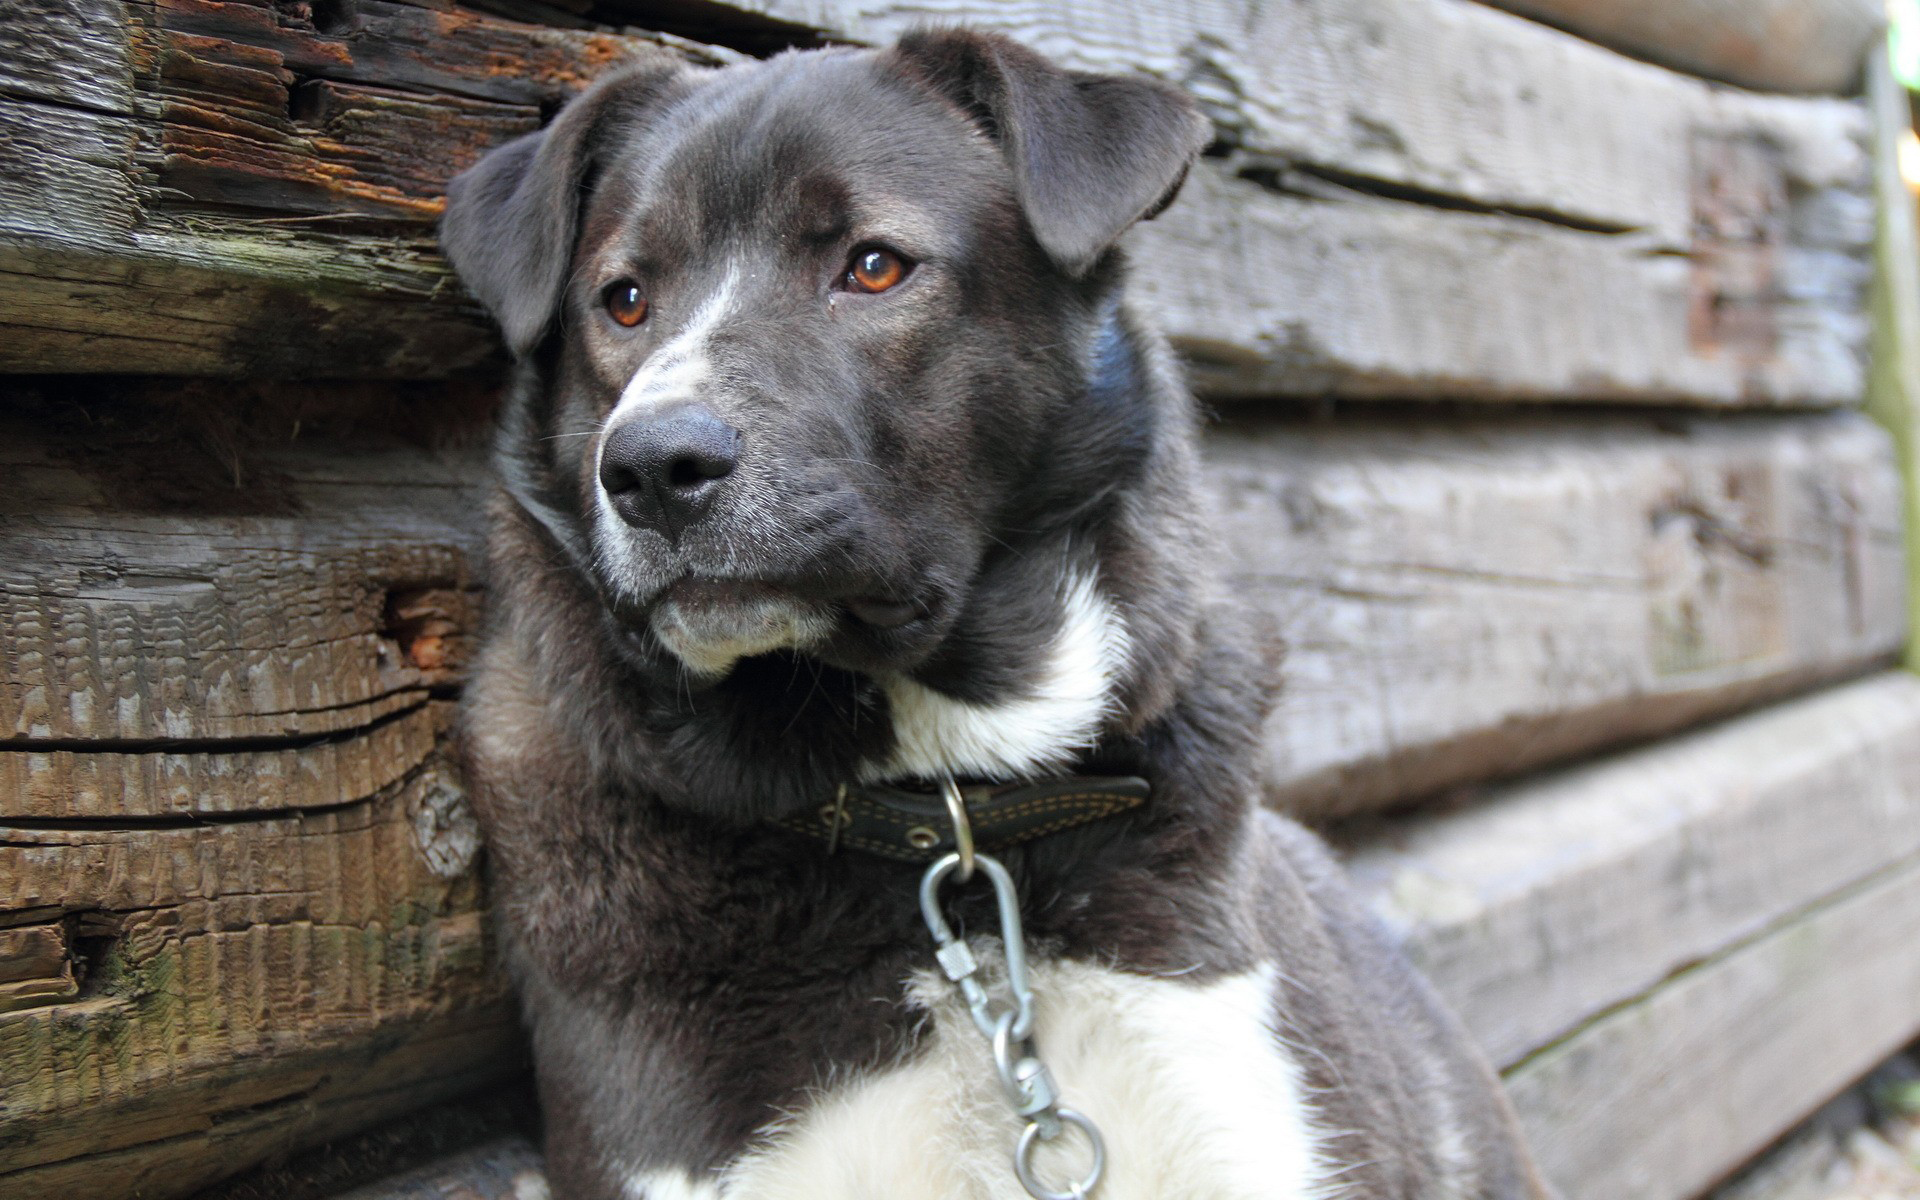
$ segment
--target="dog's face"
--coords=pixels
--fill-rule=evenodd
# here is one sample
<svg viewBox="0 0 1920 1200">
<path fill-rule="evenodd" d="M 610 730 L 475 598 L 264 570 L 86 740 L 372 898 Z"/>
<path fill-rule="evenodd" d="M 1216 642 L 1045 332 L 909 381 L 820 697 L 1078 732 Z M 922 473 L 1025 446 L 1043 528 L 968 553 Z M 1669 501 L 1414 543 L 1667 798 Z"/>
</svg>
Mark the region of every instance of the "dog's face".
<svg viewBox="0 0 1920 1200">
<path fill-rule="evenodd" d="M 566 526 L 606 603 L 635 638 L 660 646 L 700 677 L 721 677 L 741 658 L 791 647 L 831 665 L 872 673 L 911 671 L 951 639 L 992 550 L 1072 519 L 1135 467 L 1147 416 L 1115 403 L 1109 340 L 1114 292 L 1102 263 L 1118 234 L 1175 190 L 1206 129 L 1181 95 L 1147 81 L 1066 74 L 1008 41 L 963 34 L 919 35 L 888 51 L 815 51 L 708 73 L 656 68 L 605 81 L 572 105 L 548 131 L 493 153 L 452 188 L 444 238 L 461 275 L 498 316 L 516 353 L 536 358 L 549 381 L 544 410 L 528 418 L 523 485 Z"/>
</svg>

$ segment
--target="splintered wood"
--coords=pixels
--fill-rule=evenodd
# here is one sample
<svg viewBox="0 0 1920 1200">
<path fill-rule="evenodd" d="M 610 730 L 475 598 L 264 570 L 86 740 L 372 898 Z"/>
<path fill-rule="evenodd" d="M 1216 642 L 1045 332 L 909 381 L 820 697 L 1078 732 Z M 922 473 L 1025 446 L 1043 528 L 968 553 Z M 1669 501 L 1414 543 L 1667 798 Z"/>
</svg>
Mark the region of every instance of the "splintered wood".
<svg viewBox="0 0 1920 1200">
<path fill-rule="evenodd" d="M 48 437 L 17 418 L 0 435 L 7 484 L 0 492 L 0 639 L 7 649 L 0 684 L 0 1172 L 0 1193 L 12 1199 L 90 1195 L 179 1196 L 283 1149 L 326 1139 L 515 1071 L 522 1061 L 512 1014 L 490 958 L 478 869 L 479 834 L 443 737 L 451 714 L 435 690 L 454 679 L 478 603 L 472 581 L 474 461 L 358 446 L 327 454 L 284 452 L 237 489 L 174 445 L 92 447 L 86 437 Z"/>
<path fill-rule="evenodd" d="M 482 314 L 462 297 L 432 245 L 445 180 L 493 145 L 536 128 L 568 95 L 608 68 L 669 53 L 647 38 L 535 27 L 443 6 L 390 3 L 319 4 L 205 0 L 27 0 L 4 19 L 9 54 L 0 60 L 0 223 L 0 365 L 7 369 L 398 376 L 440 375 L 486 360 L 493 352 Z"/>
</svg>

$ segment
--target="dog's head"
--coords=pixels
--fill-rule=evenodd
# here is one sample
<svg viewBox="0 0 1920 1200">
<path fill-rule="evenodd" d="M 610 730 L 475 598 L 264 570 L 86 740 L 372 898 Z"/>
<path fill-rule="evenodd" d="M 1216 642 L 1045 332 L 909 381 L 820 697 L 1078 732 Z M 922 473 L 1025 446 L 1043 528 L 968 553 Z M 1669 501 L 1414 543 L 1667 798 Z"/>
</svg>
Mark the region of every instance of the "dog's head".
<svg viewBox="0 0 1920 1200">
<path fill-rule="evenodd" d="M 967 634 L 962 618 L 990 556 L 1069 526 L 1138 473 L 1155 416 L 1141 410 L 1132 349 L 1119 343 L 1113 244 L 1130 225 L 1170 201 L 1208 129 L 1184 95 L 1152 80 L 1070 73 L 1002 37 L 940 31 L 909 36 L 890 49 L 801 52 L 721 70 L 648 68 L 605 79 L 569 105 L 547 129 L 496 150 L 452 184 L 442 238 L 457 270 L 543 381 L 537 412 L 516 414 L 506 457 L 517 495 L 541 514 L 636 642 L 664 649 L 699 678 L 723 677 L 739 659 L 787 648 L 852 672 L 911 672 Z"/>
</svg>

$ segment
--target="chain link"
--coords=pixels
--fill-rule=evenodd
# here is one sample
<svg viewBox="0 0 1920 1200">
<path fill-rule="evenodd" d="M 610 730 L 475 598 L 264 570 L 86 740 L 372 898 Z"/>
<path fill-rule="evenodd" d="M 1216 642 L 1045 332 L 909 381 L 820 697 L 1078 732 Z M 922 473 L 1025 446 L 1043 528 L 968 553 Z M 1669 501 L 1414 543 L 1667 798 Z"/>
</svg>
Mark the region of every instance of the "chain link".
<svg viewBox="0 0 1920 1200">
<path fill-rule="evenodd" d="M 935 956 L 947 978 L 958 988 L 980 1033 L 989 1041 L 998 1078 L 1009 1104 L 1025 1123 L 1014 1153 L 1015 1173 L 1033 1200 L 1086 1200 L 1098 1183 L 1105 1166 L 1105 1144 L 1095 1125 L 1081 1113 L 1060 1106 L 1057 1085 L 1032 1046 L 1033 1006 L 1017 890 L 1004 865 L 988 854 L 948 854 L 929 866 L 920 883 L 919 898 L 922 915 L 935 944 Z M 956 937 L 939 904 L 942 885 L 959 871 L 956 882 L 963 883 L 978 869 L 994 887 L 1012 1004 L 997 1004 L 979 978 L 980 966 L 968 943 Z M 1064 1191 L 1049 1190 L 1036 1176 L 1032 1159 L 1038 1145 L 1061 1138 L 1069 1126 L 1080 1131 L 1091 1144 L 1093 1162 L 1083 1178 L 1069 1182 Z M 971 842 L 960 833 L 966 824 L 963 806 L 955 816 L 957 842 L 971 851 Z"/>
</svg>

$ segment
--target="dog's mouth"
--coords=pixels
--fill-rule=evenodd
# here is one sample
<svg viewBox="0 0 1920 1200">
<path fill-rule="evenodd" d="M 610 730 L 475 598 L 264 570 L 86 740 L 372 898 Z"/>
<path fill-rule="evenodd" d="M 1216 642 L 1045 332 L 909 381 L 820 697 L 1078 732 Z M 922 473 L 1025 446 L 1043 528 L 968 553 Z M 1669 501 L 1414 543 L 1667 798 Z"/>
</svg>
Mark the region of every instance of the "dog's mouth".
<svg viewBox="0 0 1920 1200">
<path fill-rule="evenodd" d="M 797 589 L 765 581 L 687 576 L 666 587 L 652 608 L 647 621 L 661 644 L 696 673 L 712 676 L 724 674 L 740 659 L 781 650 L 818 651 L 850 624 L 878 634 L 896 633 L 924 618 L 927 613 L 918 601 L 879 594 L 864 594 L 836 600 L 807 596 Z"/>
</svg>

